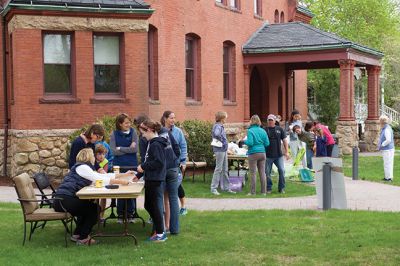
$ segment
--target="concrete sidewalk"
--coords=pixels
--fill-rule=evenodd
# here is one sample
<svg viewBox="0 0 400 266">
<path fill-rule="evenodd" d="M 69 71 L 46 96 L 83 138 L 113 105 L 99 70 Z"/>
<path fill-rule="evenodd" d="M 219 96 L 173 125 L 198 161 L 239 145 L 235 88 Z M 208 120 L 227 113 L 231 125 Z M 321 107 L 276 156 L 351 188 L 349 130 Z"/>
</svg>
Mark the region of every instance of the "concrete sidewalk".
<svg viewBox="0 0 400 266">
<path fill-rule="evenodd" d="M 304 209 L 317 210 L 317 196 L 308 196 L 306 197 L 274 198 L 255 198 L 225 199 L 187 198 L 187 208 L 190 210 L 196 210 L 203 211 L 208 210 L 212 211 L 227 210 L 244 210 L 267 209 L 282 209 L 287 210 Z M 400 187 L 391 185 L 359 180 L 354 181 L 349 178 L 345 178 L 345 182 L 348 208 L 354 210 L 389 211 L 400 211 Z M 18 202 L 15 190 L 13 187 L 0 186 L 0 202 Z M 143 197 L 139 197 L 138 202 L 138 207 L 143 209 Z"/>
</svg>

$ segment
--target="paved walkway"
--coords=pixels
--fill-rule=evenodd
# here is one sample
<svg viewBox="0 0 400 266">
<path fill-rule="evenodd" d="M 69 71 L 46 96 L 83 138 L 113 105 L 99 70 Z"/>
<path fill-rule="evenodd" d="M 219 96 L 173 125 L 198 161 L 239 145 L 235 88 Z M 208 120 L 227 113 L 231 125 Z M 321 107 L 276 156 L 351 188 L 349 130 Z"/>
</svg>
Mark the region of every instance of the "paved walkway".
<svg viewBox="0 0 400 266">
<path fill-rule="evenodd" d="M 207 210 L 215 211 L 222 210 L 244 210 L 267 209 L 282 209 L 286 210 L 305 209 L 318 210 L 317 196 L 313 196 L 284 198 L 259 198 L 221 199 L 187 198 L 187 206 L 189 210 L 198 210 L 202 211 Z M 348 208 L 354 210 L 394 211 L 400 211 L 400 187 L 391 185 L 365 181 L 358 180 L 354 181 L 349 178 L 345 178 L 345 182 Z M 10 187 L 0 186 L 0 202 L 18 202 L 14 188 Z M 139 208 L 143 208 L 143 197 L 139 197 L 138 202 Z"/>
</svg>

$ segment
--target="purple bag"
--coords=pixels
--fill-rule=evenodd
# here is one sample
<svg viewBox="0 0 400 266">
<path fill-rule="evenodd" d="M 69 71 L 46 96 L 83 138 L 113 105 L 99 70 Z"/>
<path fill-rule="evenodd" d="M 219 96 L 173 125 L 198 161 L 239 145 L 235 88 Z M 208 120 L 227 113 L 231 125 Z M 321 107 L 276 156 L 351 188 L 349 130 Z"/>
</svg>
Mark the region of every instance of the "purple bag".
<svg viewBox="0 0 400 266">
<path fill-rule="evenodd" d="M 230 184 L 229 188 L 234 191 L 239 192 L 241 192 L 244 185 L 244 177 L 242 176 L 230 176 L 229 179 Z"/>
</svg>

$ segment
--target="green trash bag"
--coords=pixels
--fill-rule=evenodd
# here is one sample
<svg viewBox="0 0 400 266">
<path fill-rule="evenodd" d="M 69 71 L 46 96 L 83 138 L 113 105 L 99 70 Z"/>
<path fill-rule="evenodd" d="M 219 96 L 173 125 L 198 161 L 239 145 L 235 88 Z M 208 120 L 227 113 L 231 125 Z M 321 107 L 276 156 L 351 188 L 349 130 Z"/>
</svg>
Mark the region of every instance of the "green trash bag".
<svg viewBox="0 0 400 266">
<path fill-rule="evenodd" d="M 299 169 L 299 177 L 300 181 L 305 182 L 313 182 L 314 180 L 313 174 L 312 173 L 309 169 L 303 168 L 304 169 Z"/>
</svg>

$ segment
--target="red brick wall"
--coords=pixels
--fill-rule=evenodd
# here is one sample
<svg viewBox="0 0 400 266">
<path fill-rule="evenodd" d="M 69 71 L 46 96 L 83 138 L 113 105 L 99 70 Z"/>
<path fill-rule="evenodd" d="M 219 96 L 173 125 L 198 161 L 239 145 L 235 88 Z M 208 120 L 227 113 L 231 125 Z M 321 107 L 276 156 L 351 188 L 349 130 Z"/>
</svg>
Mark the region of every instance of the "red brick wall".
<svg viewBox="0 0 400 266">
<path fill-rule="evenodd" d="M 175 111 L 178 121 L 193 118 L 213 120 L 215 112 L 219 110 L 226 110 L 229 115 L 229 122 L 242 122 L 244 118 L 244 74 L 241 47 L 258 28 L 262 26 L 263 21 L 253 16 L 253 1 L 241 0 L 241 12 L 234 12 L 226 8 L 221 7 L 213 1 L 177 0 L 162 1 L 148 0 L 147 2 L 156 10 L 148 22 L 158 28 L 159 42 L 159 77 L 160 105 L 150 105 L 150 117 L 159 118 L 164 110 L 169 109 Z M 202 106 L 190 106 L 185 104 L 185 36 L 189 33 L 194 33 L 201 37 L 202 87 Z M 236 99 L 237 105 L 223 105 L 222 55 L 222 45 L 227 39 L 236 44 Z M 270 87 L 269 98 L 269 103 L 265 104 L 265 113 L 277 109 L 277 88 L 281 85 L 284 92 L 286 87 L 285 80 L 285 72 L 282 65 L 278 67 L 272 66 L 267 74 Z M 273 22 L 275 9 L 285 12 L 285 21 L 289 20 L 289 12 L 288 1 L 270 1 L 263 1 L 262 10 L 264 19 Z"/>
<path fill-rule="evenodd" d="M 75 32 L 76 62 L 76 85 L 77 97 L 81 102 L 77 104 L 39 104 L 39 99 L 43 97 L 44 87 L 43 83 L 42 34 L 40 30 L 17 29 L 13 33 L 13 64 L 14 74 L 13 79 L 14 103 L 11 107 L 12 116 L 11 128 L 16 129 L 76 128 L 80 127 L 85 123 L 92 123 L 96 118 L 107 114 L 114 115 L 119 112 L 126 112 L 132 115 L 142 112 L 146 112 L 148 108 L 147 97 L 147 45 L 147 33 L 124 33 L 125 75 L 125 82 L 126 98 L 129 102 L 121 103 L 93 102 L 94 94 L 93 53 L 92 32 L 82 31 Z"/>
<path fill-rule="evenodd" d="M 3 43 L 4 42 L 0 41 L 0 125 L 2 125 L 0 128 L 3 129 L 4 119 L 4 94 L 3 68 Z M 0 19 L 0 36 L 4 35 L 3 34 L 3 20 Z"/>
</svg>

